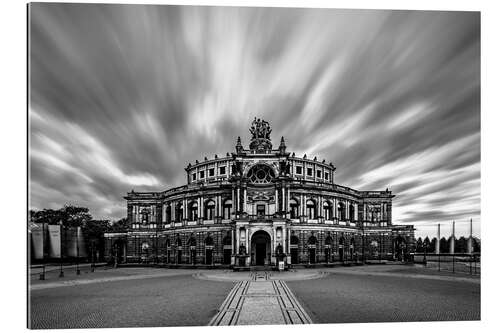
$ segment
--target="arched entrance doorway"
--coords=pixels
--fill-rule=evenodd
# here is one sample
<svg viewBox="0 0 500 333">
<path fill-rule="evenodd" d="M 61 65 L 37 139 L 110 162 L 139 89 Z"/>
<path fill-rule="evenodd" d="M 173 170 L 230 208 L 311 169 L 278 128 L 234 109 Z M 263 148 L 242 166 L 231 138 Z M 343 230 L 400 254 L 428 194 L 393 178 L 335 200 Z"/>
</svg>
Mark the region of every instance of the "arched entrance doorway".
<svg viewBox="0 0 500 333">
<path fill-rule="evenodd" d="M 290 241 L 291 264 L 297 264 L 299 263 L 298 248 L 299 240 L 297 236 L 293 235 L 292 234 Z"/>
<path fill-rule="evenodd" d="M 262 230 L 259 230 L 252 235 L 251 242 L 251 256 L 253 265 L 266 265 L 270 264 L 271 250 L 271 239 L 270 234 Z"/>
<path fill-rule="evenodd" d="M 405 260 L 404 259 L 406 247 L 406 243 L 404 238 L 403 237 L 399 235 L 394 241 L 394 251 L 396 259 L 396 260 L 401 261 Z"/>
<path fill-rule="evenodd" d="M 339 259 L 340 261 L 344 261 L 344 251 L 345 239 L 342 235 L 339 240 L 338 250 L 339 254 Z"/>
<path fill-rule="evenodd" d="M 228 265 L 232 264 L 231 263 L 232 249 L 232 240 L 231 236 L 228 231 L 226 236 L 224 237 L 223 242 L 223 264 Z"/>
<path fill-rule="evenodd" d="M 315 264 L 316 262 L 316 248 L 317 240 L 315 236 L 311 236 L 308 240 L 308 245 L 309 263 L 311 264 Z"/>
<path fill-rule="evenodd" d="M 208 265 L 212 265 L 213 263 L 213 251 L 214 243 L 213 239 L 209 234 L 205 240 L 205 264 Z"/>
<path fill-rule="evenodd" d="M 111 254 L 112 258 L 115 258 L 117 264 L 126 262 L 125 261 L 126 255 L 126 244 L 125 240 L 121 239 L 118 239 L 114 241 L 112 248 L 112 252 Z"/>
</svg>

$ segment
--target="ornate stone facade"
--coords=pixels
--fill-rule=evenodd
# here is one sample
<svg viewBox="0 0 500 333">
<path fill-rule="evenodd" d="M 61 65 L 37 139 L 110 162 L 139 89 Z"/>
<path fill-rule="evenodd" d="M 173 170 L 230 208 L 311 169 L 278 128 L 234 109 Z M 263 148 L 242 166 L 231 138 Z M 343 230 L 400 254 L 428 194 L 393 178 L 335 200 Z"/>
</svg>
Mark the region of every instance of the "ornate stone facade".
<svg viewBox="0 0 500 333">
<path fill-rule="evenodd" d="M 283 137 L 277 150 L 272 148 L 270 123 L 255 118 L 250 129 L 252 137 L 248 149 L 244 149 L 238 136 L 235 153 L 186 166 L 187 184 L 161 192 L 130 192 L 126 195 L 129 229 L 126 233 L 106 234 L 108 255 L 117 257 L 119 262 L 154 262 L 172 265 L 201 265 L 232 266 L 275 265 L 280 257 L 287 265 L 328 263 L 374 259 L 402 260 L 414 249 L 414 226 L 392 225 L 392 199 L 394 195 L 389 191 L 360 191 L 336 184 L 334 180 L 335 167 L 331 163 L 296 156 L 287 151 Z"/>
</svg>

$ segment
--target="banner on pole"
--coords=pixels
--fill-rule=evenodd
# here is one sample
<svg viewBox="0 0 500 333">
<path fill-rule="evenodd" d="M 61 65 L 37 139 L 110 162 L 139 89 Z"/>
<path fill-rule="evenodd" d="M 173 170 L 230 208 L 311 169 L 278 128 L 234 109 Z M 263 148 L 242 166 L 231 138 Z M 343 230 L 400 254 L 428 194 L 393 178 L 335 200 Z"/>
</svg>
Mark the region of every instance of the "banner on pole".
<svg viewBox="0 0 500 333">
<path fill-rule="evenodd" d="M 44 240 L 43 233 L 44 229 L 42 225 L 41 224 L 37 224 L 29 231 L 31 231 L 31 235 L 32 255 L 35 257 L 32 259 L 43 259 L 44 246 L 43 242 Z"/>
<path fill-rule="evenodd" d="M 59 225 L 50 225 L 48 226 L 49 236 L 49 245 L 50 243 L 49 252 L 49 257 L 52 258 L 61 258 L 61 226 Z"/>
</svg>

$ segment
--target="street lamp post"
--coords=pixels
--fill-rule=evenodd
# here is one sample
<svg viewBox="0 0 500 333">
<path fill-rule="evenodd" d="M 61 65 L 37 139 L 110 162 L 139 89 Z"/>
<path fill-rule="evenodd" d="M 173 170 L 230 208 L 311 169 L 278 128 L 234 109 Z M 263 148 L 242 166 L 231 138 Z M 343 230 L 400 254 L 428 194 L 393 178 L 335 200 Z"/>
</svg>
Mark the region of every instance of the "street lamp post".
<svg viewBox="0 0 500 333">
<path fill-rule="evenodd" d="M 60 262 L 60 269 L 59 276 L 60 278 L 64 277 L 63 264 L 63 254 L 62 247 L 61 245 Z M 60 224 L 61 231 L 60 229 L 61 235 L 61 239 L 63 239 L 64 233 L 64 226 L 61 219 Z M 65 243 L 63 242 L 62 242 L 63 244 Z"/>
<path fill-rule="evenodd" d="M 46 224 L 42 222 L 42 273 L 40 273 L 39 278 L 41 280 L 45 280 L 45 252 L 46 248 L 45 239 L 45 230 L 44 225 Z"/>
<path fill-rule="evenodd" d="M 424 245 L 423 243 L 424 251 L 424 255 L 423 262 L 425 266 L 427 262 L 426 258 L 427 248 L 427 243 L 425 239 L 424 241 Z"/>
<path fill-rule="evenodd" d="M 77 226 L 76 239 L 76 251 L 77 249 L 76 258 L 76 274 L 79 275 L 81 274 L 79 266 L 79 235 L 78 228 Z"/>
<path fill-rule="evenodd" d="M 118 247 L 116 242 L 115 241 L 114 248 L 114 268 L 117 268 L 118 264 Z"/>
<path fill-rule="evenodd" d="M 364 221 L 361 221 L 362 231 L 362 264 L 365 264 L 365 236 L 364 225 Z"/>
<path fill-rule="evenodd" d="M 158 260 L 158 224 L 155 224 L 155 262 L 158 266 L 159 261 Z"/>
<path fill-rule="evenodd" d="M 92 240 L 91 243 L 91 272 L 94 272 L 95 269 L 94 264 L 94 240 Z"/>
</svg>

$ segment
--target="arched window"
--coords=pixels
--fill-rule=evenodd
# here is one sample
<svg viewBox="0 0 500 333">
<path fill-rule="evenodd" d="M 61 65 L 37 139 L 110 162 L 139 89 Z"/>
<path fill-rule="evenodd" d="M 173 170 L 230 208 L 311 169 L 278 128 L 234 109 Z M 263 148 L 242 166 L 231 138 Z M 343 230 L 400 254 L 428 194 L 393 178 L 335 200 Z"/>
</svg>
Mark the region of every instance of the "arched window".
<svg viewBox="0 0 500 333">
<path fill-rule="evenodd" d="M 215 204 L 213 200 L 209 200 L 205 202 L 204 209 L 204 216 L 205 220 L 213 220 L 215 215 Z"/>
<path fill-rule="evenodd" d="M 230 236 L 229 234 L 225 236 L 223 240 L 223 245 L 231 245 L 232 243 L 232 239 L 231 234 Z"/>
<path fill-rule="evenodd" d="M 143 208 L 141 211 L 141 221 L 144 225 L 145 224 L 149 223 L 150 211 L 148 208 Z"/>
<path fill-rule="evenodd" d="M 306 210 L 308 218 L 309 219 L 316 219 L 317 217 L 316 204 L 313 200 L 309 199 L 306 203 Z"/>
<path fill-rule="evenodd" d="M 295 199 L 291 199 L 290 202 L 290 218 L 293 219 L 298 219 L 299 217 L 299 205 L 297 200 Z"/>
<path fill-rule="evenodd" d="M 223 204 L 223 219 L 225 219 L 227 220 L 231 218 L 232 200 L 228 199 L 226 199 Z"/>
<path fill-rule="evenodd" d="M 354 221 L 355 219 L 355 208 L 353 204 L 350 204 L 349 207 L 349 219 L 350 221 Z"/>
<path fill-rule="evenodd" d="M 212 237 L 211 236 L 207 236 L 205 240 L 205 246 L 213 246 L 214 242 Z"/>
<path fill-rule="evenodd" d="M 332 218 L 332 206 L 330 202 L 329 201 L 325 201 L 323 204 L 323 215 L 325 220 L 331 220 Z"/>
<path fill-rule="evenodd" d="M 339 220 L 344 221 L 346 216 L 345 205 L 343 202 L 339 202 L 338 205 L 338 216 Z"/>
<path fill-rule="evenodd" d="M 196 201 L 192 201 L 189 205 L 188 212 L 188 219 L 191 221 L 196 221 L 198 218 L 198 205 Z"/>
<path fill-rule="evenodd" d="M 273 179 L 274 177 L 274 173 L 271 167 L 265 164 L 257 164 L 250 169 L 247 174 L 247 177 L 250 181 L 251 182 L 255 184 L 265 184 L 270 183 Z"/>
<path fill-rule="evenodd" d="M 175 218 L 177 222 L 178 222 L 182 221 L 183 217 L 183 206 L 182 202 L 178 202 L 176 206 L 175 214 Z"/>
<path fill-rule="evenodd" d="M 165 219 L 167 224 L 170 224 L 171 223 L 172 215 L 171 216 L 172 212 L 171 206 L 169 203 L 166 207 L 166 219 Z"/>
</svg>

